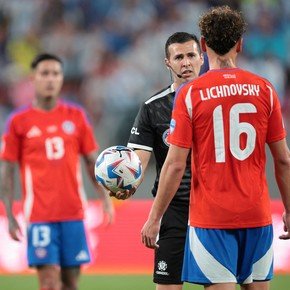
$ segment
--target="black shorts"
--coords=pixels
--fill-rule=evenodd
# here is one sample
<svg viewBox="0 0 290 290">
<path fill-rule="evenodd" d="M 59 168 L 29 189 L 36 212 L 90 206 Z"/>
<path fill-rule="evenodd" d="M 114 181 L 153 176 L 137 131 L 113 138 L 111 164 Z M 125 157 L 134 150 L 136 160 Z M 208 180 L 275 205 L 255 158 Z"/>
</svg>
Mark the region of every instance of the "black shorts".
<svg viewBox="0 0 290 290">
<path fill-rule="evenodd" d="M 160 229 L 158 242 L 159 248 L 155 250 L 155 255 L 153 279 L 154 282 L 160 284 L 182 284 L 181 278 L 186 234 L 188 223 L 188 203 L 182 203 L 174 204 L 170 204 L 162 219 Z"/>
</svg>

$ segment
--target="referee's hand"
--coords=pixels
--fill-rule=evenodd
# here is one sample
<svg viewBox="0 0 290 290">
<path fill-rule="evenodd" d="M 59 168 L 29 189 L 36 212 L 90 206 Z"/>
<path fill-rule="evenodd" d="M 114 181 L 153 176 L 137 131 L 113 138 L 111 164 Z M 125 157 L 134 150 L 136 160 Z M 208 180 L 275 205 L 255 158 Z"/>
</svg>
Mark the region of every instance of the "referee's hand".
<svg viewBox="0 0 290 290">
<path fill-rule="evenodd" d="M 130 198 L 136 191 L 137 187 L 133 187 L 132 189 L 128 190 L 114 192 L 110 191 L 109 194 L 111 197 L 115 197 L 116 199 L 123 200 Z"/>
</svg>

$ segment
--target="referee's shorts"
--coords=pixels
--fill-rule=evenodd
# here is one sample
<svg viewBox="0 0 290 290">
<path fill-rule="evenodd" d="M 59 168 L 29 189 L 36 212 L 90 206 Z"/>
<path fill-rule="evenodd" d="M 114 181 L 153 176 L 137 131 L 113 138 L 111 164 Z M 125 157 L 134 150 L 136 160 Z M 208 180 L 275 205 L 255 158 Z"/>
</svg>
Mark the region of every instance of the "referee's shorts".
<svg viewBox="0 0 290 290">
<path fill-rule="evenodd" d="M 158 284 L 183 284 L 181 277 L 184 253 L 184 249 L 186 237 L 186 233 L 188 224 L 188 203 L 184 202 L 176 202 L 169 205 L 169 206 L 162 218 L 158 242 L 159 248 L 155 250 L 155 259 L 154 266 L 153 281 Z"/>
</svg>

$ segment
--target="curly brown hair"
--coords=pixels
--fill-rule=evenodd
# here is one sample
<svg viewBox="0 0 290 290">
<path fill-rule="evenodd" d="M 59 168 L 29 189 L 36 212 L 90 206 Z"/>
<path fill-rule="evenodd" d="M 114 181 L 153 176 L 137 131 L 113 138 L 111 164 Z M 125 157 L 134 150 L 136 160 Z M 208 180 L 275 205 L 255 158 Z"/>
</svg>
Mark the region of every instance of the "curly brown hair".
<svg viewBox="0 0 290 290">
<path fill-rule="evenodd" d="M 228 6 L 221 6 L 212 8 L 200 17 L 199 26 L 202 37 L 204 37 L 207 46 L 214 50 L 218 55 L 223 55 L 230 51 L 230 50 L 237 42 L 242 36 L 245 31 L 246 25 L 245 21 L 241 13 L 237 11 L 232 9 Z"/>
</svg>

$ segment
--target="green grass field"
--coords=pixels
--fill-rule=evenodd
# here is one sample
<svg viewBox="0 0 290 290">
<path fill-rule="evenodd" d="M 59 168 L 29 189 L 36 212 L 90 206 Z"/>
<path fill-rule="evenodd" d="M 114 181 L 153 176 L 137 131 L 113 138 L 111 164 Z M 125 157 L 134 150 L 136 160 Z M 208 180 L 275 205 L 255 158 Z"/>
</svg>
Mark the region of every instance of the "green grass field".
<svg viewBox="0 0 290 290">
<path fill-rule="evenodd" d="M 125 276 L 117 275 L 113 276 L 109 275 L 84 275 L 81 277 L 81 281 L 79 290 L 146 290 L 151 290 L 155 289 L 155 285 L 151 282 L 151 276 L 145 275 L 131 275 Z M 37 280 L 35 276 L 31 275 L 0 275 L 0 290 L 37 290 Z M 290 290 L 290 275 L 276 275 L 271 284 L 271 290 Z M 184 290 L 202 290 L 203 287 L 189 284 L 185 283 Z"/>
</svg>

